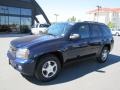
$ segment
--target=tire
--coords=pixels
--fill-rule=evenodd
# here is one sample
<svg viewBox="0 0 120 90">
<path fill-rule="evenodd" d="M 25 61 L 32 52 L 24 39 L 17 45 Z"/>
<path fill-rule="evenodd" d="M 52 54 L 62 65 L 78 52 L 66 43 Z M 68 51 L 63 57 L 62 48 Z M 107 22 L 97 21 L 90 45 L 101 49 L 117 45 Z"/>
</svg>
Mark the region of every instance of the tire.
<svg viewBox="0 0 120 90">
<path fill-rule="evenodd" d="M 97 57 L 97 61 L 100 63 L 103 63 L 107 61 L 109 53 L 109 49 L 106 47 L 104 47 L 101 52 L 98 58 Z"/>
<path fill-rule="evenodd" d="M 35 74 L 35 77 L 39 80 L 40 80 L 44 82 L 47 82 L 52 80 L 56 78 L 58 75 L 61 69 L 61 65 L 59 60 L 56 56 L 52 55 L 48 55 L 43 57 L 40 59 L 39 65 L 38 63 Z"/>
<path fill-rule="evenodd" d="M 120 36 L 120 33 L 117 35 Z"/>
<path fill-rule="evenodd" d="M 115 35 L 118 36 L 119 36 L 119 35 L 118 31 Z"/>
</svg>

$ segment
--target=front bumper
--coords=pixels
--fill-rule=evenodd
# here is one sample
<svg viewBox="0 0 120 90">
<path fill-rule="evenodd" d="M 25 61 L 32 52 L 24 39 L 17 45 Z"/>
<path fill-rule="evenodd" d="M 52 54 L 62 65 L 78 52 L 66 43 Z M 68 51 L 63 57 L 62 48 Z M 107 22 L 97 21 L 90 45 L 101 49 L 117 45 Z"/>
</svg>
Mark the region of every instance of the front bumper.
<svg viewBox="0 0 120 90">
<path fill-rule="evenodd" d="M 33 60 L 24 60 L 17 58 L 14 57 L 10 51 L 8 51 L 7 55 L 9 59 L 9 63 L 10 65 L 21 73 L 27 75 L 31 76 L 34 75 L 35 63 L 35 61 Z"/>
</svg>

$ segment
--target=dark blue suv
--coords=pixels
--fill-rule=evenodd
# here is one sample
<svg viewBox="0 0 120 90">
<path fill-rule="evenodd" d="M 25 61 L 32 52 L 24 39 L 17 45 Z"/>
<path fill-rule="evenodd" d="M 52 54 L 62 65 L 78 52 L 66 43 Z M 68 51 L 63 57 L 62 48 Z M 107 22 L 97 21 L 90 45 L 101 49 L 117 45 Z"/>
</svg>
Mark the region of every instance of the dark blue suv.
<svg viewBox="0 0 120 90">
<path fill-rule="evenodd" d="M 98 62 L 103 63 L 107 60 L 108 55 L 111 50 L 113 46 L 114 41 L 110 30 L 106 25 L 101 23 L 95 22 L 89 22 L 85 21 L 87 22 L 69 23 L 58 23 L 51 25 L 48 29 L 47 33 L 40 35 L 32 35 L 16 39 L 10 42 L 10 48 L 8 51 L 8 56 L 10 65 L 11 65 L 22 74 L 30 76 L 34 76 L 38 79 L 42 81 L 49 81 L 53 79 L 57 76 L 65 62 L 72 60 L 75 58 L 79 58 L 83 57 L 94 56 L 96 57 Z"/>
</svg>

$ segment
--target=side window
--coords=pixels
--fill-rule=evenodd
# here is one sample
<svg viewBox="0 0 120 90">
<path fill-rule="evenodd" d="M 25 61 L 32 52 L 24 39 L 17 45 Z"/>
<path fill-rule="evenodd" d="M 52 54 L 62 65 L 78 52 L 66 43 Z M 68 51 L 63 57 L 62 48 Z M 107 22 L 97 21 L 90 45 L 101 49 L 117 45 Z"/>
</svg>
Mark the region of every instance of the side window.
<svg viewBox="0 0 120 90">
<path fill-rule="evenodd" d="M 89 26 L 86 24 L 82 24 L 84 25 L 80 25 L 79 28 L 79 33 L 82 39 L 83 38 L 89 38 Z"/>
<path fill-rule="evenodd" d="M 97 25 L 91 25 L 91 37 L 101 37 L 102 35 L 100 27 Z"/>
<path fill-rule="evenodd" d="M 39 27 L 38 23 L 35 28 L 38 28 Z"/>
<path fill-rule="evenodd" d="M 112 35 L 111 32 L 111 31 L 107 26 L 103 25 L 101 26 L 102 30 L 102 31 L 104 35 L 105 36 Z"/>
</svg>

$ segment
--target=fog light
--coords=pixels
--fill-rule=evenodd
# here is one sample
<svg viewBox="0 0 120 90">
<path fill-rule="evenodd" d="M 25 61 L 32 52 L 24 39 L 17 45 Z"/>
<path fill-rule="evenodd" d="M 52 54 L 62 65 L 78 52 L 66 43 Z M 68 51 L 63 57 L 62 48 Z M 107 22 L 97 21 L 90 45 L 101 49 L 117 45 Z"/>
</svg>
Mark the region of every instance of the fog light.
<svg viewBox="0 0 120 90">
<path fill-rule="evenodd" d="M 20 65 L 18 65 L 18 69 L 21 71 L 22 70 L 22 66 Z"/>
</svg>

